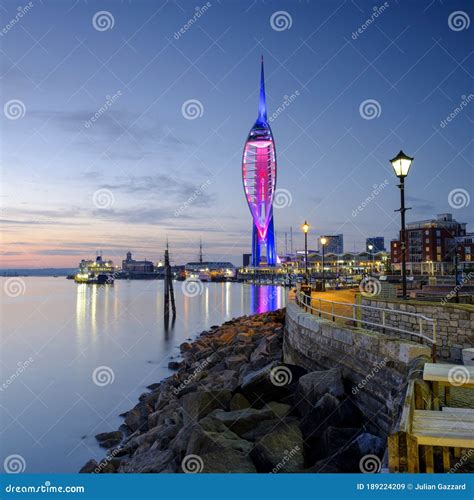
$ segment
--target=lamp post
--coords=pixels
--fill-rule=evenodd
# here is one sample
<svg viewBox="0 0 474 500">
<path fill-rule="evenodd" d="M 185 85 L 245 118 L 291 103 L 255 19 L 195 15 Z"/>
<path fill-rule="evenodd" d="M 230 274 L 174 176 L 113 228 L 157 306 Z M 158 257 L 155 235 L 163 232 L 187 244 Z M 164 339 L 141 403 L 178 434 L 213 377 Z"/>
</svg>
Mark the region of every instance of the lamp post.
<svg viewBox="0 0 474 500">
<path fill-rule="evenodd" d="M 405 207 L 404 179 L 408 175 L 412 162 L 414 158 L 406 155 L 401 151 L 389 162 L 391 163 L 396 175 L 400 181 L 398 187 L 400 190 L 400 198 L 401 202 L 400 209 L 394 211 L 399 211 L 401 215 L 401 257 L 402 293 L 402 298 L 407 299 L 406 261 L 406 242 L 405 219 L 405 213 L 409 208 Z"/>
<path fill-rule="evenodd" d="M 305 241 L 305 283 L 308 284 L 308 254 L 307 241 L 307 237 L 309 230 L 309 226 L 306 220 L 305 219 L 304 225 L 303 223 L 302 229 L 304 233 Z"/>
<path fill-rule="evenodd" d="M 372 274 L 373 268 L 373 255 L 372 251 L 374 247 L 373 244 L 369 244 L 367 248 L 368 248 L 369 252 L 369 273 Z"/>
<path fill-rule="evenodd" d="M 320 241 L 322 246 L 322 291 L 325 291 L 325 271 L 324 267 L 325 263 L 325 245 L 327 242 L 327 238 L 325 237 L 321 237 Z"/>
</svg>

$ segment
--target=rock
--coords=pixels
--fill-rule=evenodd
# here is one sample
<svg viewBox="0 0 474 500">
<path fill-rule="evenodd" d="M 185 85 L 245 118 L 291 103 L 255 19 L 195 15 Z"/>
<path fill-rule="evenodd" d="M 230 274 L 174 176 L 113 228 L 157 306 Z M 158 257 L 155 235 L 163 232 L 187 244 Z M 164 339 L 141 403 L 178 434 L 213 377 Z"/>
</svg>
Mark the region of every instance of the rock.
<svg viewBox="0 0 474 500">
<path fill-rule="evenodd" d="M 245 374 L 241 376 L 239 392 L 243 393 L 244 395 L 252 404 L 267 401 L 277 401 L 291 393 L 294 385 L 302 375 L 306 373 L 304 369 L 293 365 L 281 363 L 277 361 L 273 361 L 262 368 Z"/>
<path fill-rule="evenodd" d="M 314 371 L 300 377 L 297 387 L 296 396 L 297 406 L 301 416 L 303 416 L 314 407 L 324 394 L 328 393 L 337 398 L 344 397 L 344 391 L 342 375 L 340 368 L 335 368 L 330 370 L 318 371 Z"/>
<path fill-rule="evenodd" d="M 242 355 L 236 355 L 227 357 L 225 360 L 226 367 L 231 370 L 233 370 L 237 369 L 243 364 L 247 362 L 247 356 L 240 354 Z"/>
<path fill-rule="evenodd" d="M 325 461 L 324 459 L 317 462 L 311 467 L 301 472 L 308 473 L 339 473 L 341 472 L 336 466 L 326 459 Z"/>
<path fill-rule="evenodd" d="M 188 445 L 186 449 L 186 455 L 190 455 L 190 454 L 202 456 L 204 454 L 224 449 L 230 449 L 249 454 L 253 444 L 241 438 L 237 434 L 226 428 L 221 432 L 216 432 L 205 430 L 199 426 L 196 426 L 193 433 L 191 434 Z"/>
<path fill-rule="evenodd" d="M 276 417 L 271 408 L 258 409 L 250 408 L 226 412 L 219 410 L 217 410 L 208 416 L 211 417 L 224 424 L 228 428 L 237 434 L 240 435 L 250 430 L 263 420 L 268 420 Z"/>
<path fill-rule="evenodd" d="M 213 391 L 199 391 L 187 394 L 183 396 L 178 400 L 183 410 L 183 417 L 184 425 L 188 425 L 196 422 L 204 417 L 216 409 L 227 409 L 233 394 L 228 390 L 215 390 Z"/>
<path fill-rule="evenodd" d="M 133 456 L 128 463 L 121 465 L 118 472 L 135 473 L 147 473 L 174 472 L 177 468 L 176 458 L 171 450 L 167 450 L 159 452 L 155 450 L 150 450 Z"/>
<path fill-rule="evenodd" d="M 236 393 L 232 398 L 229 405 L 230 410 L 233 411 L 244 409 L 250 407 L 250 404 L 248 400 L 242 394 L 238 393 Z"/>
<path fill-rule="evenodd" d="M 98 434 L 95 436 L 101 446 L 108 449 L 113 447 L 119 444 L 122 440 L 123 436 L 122 432 L 118 431 L 111 432 L 107 432 Z"/>
<path fill-rule="evenodd" d="M 218 390 L 225 389 L 230 391 L 234 391 L 238 385 L 238 376 L 236 370 L 228 370 L 224 369 L 224 370 L 213 373 L 208 375 L 200 381 L 199 386 L 204 387 L 208 390 Z"/>
<path fill-rule="evenodd" d="M 291 405 L 273 401 L 266 405 L 266 408 L 270 408 L 274 415 L 274 416 L 279 418 L 282 419 L 287 416 L 290 412 L 292 408 L 292 406 Z"/>
<path fill-rule="evenodd" d="M 358 425 L 360 420 L 360 413 L 352 404 L 345 401 L 341 402 L 336 398 L 330 394 L 325 394 L 307 414 L 301 419 L 301 428 L 305 440 L 316 439 L 323 434 L 327 427 L 331 426 L 336 427 L 353 427 Z"/>
<path fill-rule="evenodd" d="M 148 409 L 146 403 L 140 403 L 127 413 L 126 414 L 124 423 L 133 431 L 140 430 L 147 430 L 148 413 Z"/>
<path fill-rule="evenodd" d="M 184 364 L 184 363 L 182 360 L 181 362 L 175 361 L 170 361 L 168 364 L 168 368 L 172 370 L 177 370 L 181 368 Z"/>
<path fill-rule="evenodd" d="M 193 349 L 193 347 L 189 342 L 185 342 L 181 344 L 179 348 L 182 353 L 185 352 L 189 351 Z"/>
<path fill-rule="evenodd" d="M 255 427 L 246 433 L 241 436 L 244 439 L 250 441 L 257 441 L 275 430 L 279 426 L 283 424 L 289 425 L 293 423 L 299 424 L 299 420 L 294 417 L 286 417 L 285 419 L 275 418 L 277 419 L 266 420 L 261 422 Z"/>
<path fill-rule="evenodd" d="M 86 463 L 79 471 L 79 473 L 95 473 L 96 470 L 98 466 L 98 463 L 93 458 L 86 462 Z"/>
<path fill-rule="evenodd" d="M 384 452 L 384 441 L 377 436 L 367 433 L 361 433 L 344 447 L 328 458 L 329 462 L 343 472 L 355 472 L 359 473 L 364 471 L 364 467 L 373 472 L 372 465 L 377 465 L 375 460 L 371 457 L 368 458 L 368 462 L 364 463 L 364 458 L 368 455 L 376 455 L 380 460 Z"/>
<path fill-rule="evenodd" d="M 304 468 L 303 438 L 300 430 L 296 422 L 289 424 L 284 423 L 280 425 L 275 429 L 257 441 L 255 446 L 251 453 L 252 458 L 259 472 L 301 472 Z"/>
<path fill-rule="evenodd" d="M 311 446 L 308 447 L 307 459 L 310 464 L 332 455 L 346 446 L 361 432 L 361 428 L 339 428 L 330 426 L 326 428 L 323 434 L 310 441 Z"/>
<path fill-rule="evenodd" d="M 231 472 L 236 473 L 253 473 L 257 472 L 256 468 L 248 454 L 249 453 L 243 453 L 233 449 L 225 449 L 202 455 L 201 457 L 203 465 L 202 473 L 227 473 Z"/>
</svg>

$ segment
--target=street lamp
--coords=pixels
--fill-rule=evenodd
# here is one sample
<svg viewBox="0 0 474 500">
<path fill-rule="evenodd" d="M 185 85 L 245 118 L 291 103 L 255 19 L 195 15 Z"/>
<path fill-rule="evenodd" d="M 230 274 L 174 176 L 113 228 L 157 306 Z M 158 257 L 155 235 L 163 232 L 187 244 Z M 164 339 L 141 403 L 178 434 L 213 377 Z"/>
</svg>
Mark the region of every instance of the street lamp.
<svg viewBox="0 0 474 500">
<path fill-rule="evenodd" d="M 302 228 L 305 238 L 305 283 L 308 284 L 308 254 L 307 241 L 307 237 L 309 230 L 309 226 L 306 220 L 305 221 L 302 227 Z"/>
<path fill-rule="evenodd" d="M 371 275 L 373 271 L 373 255 L 372 251 L 374 247 L 373 244 L 369 244 L 367 247 L 369 251 L 369 261 L 370 265 L 369 266 L 369 271 Z"/>
<path fill-rule="evenodd" d="M 322 291 L 325 291 L 325 272 L 324 268 L 325 260 L 325 245 L 327 242 L 327 238 L 325 237 L 321 237 L 320 240 L 322 247 Z"/>
<path fill-rule="evenodd" d="M 396 210 L 400 212 L 401 216 L 401 264 L 402 286 L 402 298 L 407 299 L 406 261 L 406 244 L 405 221 L 405 212 L 409 209 L 405 207 L 404 179 L 408 175 L 412 162 L 414 158 L 407 156 L 401 150 L 394 158 L 390 160 L 396 176 L 400 179 L 400 184 L 397 185 L 400 190 L 400 196 L 401 204 L 400 209 Z"/>
</svg>

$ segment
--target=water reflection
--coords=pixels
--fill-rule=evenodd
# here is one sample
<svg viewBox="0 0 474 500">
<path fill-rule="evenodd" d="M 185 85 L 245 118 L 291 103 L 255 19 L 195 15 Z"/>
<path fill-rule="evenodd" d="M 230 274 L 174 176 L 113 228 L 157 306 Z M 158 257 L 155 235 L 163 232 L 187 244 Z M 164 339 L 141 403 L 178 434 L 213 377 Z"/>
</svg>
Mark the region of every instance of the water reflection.
<svg viewBox="0 0 474 500">
<path fill-rule="evenodd" d="M 281 308 L 286 304 L 286 298 L 285 291 L 283 288 L 275 286 L 267 286 L 249 285 L 250 309 L 251 314 L 259 314 Z"/>
</svg>

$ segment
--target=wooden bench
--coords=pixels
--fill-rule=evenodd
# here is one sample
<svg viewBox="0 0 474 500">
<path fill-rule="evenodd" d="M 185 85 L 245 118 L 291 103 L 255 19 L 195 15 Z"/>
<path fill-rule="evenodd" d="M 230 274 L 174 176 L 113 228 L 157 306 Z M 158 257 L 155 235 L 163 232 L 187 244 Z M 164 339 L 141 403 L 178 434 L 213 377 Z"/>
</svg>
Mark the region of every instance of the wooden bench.
<svg viewBox="0 0 474 500">
<path fill-rule="evenodd" d="M 450 387 L 474 388 L 474 366 L 457 365 L 437 363 L 427 363 L 424 365 L 423 380 L 431 382 L 433 386 L 433 402 L 435 411 L 440 409 L 439 394 L 440 387 L 444 387 L 445 401 L 445 405 L 449 407 L 450 401 Z"/>
</svg>

